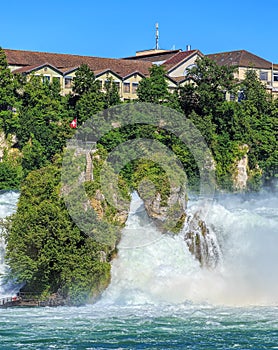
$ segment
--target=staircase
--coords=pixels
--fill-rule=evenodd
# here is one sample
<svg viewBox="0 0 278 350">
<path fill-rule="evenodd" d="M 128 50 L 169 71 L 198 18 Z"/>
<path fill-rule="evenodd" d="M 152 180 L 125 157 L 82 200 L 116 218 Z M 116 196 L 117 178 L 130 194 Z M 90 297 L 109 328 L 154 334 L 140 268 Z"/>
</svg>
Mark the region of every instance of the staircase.
<svg viewBox="0 0 278 350">
<path fill-rule="evenodd" d="M 86 154 L 86 166 L 85 181 L 92 181 L 92 159 L 90 151 L 87 151 Z"/>
</svg>

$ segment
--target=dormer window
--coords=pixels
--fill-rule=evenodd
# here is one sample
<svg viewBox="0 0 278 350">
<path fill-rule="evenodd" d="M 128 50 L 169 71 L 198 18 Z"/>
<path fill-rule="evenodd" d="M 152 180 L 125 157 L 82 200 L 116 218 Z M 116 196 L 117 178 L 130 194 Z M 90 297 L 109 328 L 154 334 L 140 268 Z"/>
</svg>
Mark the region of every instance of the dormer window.
<svg viewBox="0 0 278 350">
<path fill-rule="evenodd" d="M 260 80 L 265 81 L 269 80 L 268 79 L 268 72 L 264 71 L 261 71 L 260 74 Z"/>
<path fill-rule="evenodd" d="M 187 76 L 191 69 L 197 66 L 195 65 L 197 64 L 192 64 L 188 66 L 184 71 L 183 75 L 186 76 Z"/>
<path fill-rule="evenodd" d="M 66 76 L 65 79 L 65 88 L 71 88 L 72 86 L 72 80 L 73 80 L 71 76 Z"/>
<path fill-rule="evenodd" d="M 124 82 L 123 85 L 123 89 L 124 93 L 130 93 L 130 82 Z"/>
<path fill-rule="evenodd" d="M 42 77 L 43 83 L 49 83 L 50 81 L 50 76 L 49 75 L 45 75 Z"/>
<path fill-rule="evenodd" d="M 120 91 L 120 82 L 118 81 L 113 81 L 113 82 L 117 88 L 118 91 Z"/>
<path fill-rule="evenodd" d="M 132 94 L 136 94 L 137 90 L 139 84 L 135 82 L 133 82 L 132 85 Z"/>
</svg>

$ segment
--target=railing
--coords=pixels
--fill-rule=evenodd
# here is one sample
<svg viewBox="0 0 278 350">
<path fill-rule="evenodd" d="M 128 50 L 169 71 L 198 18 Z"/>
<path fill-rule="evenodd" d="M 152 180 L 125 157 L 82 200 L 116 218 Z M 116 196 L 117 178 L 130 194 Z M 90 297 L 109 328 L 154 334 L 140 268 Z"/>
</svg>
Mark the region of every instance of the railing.
<svg viewBox="0 0 278 350">
<path fill-rule="evenodd" d="M 37 293 L 29 292 L 18 292 L 16 296 L 12 296 L 3 298 L 0 298 L 0 308 L 8 307 L 13 306 L 38 306 L 40 302 L 39 303 L 39 298 Z"/>
<path fill-rule="evenodd" d="M 0 298 L 0 306 L 4 306 L 8 304 L 12 304 L 16 303 L 20 301 L 20 297 L 18 296 L 14 296 L 10 297 Z"/>
<path fill-rule="evenodd" d="M 21 292 L 17 293 L 18 298 L 23 301 L 27 301 L 32 300 L 32 301 L 37 300 L 39 299 L 38 294 L 39 293 L 31 292 Z"/>
<path fill-rule="evenodd" d="M 63 297 L 56 293 L 54 293 L 46 300 L 41 301 L 39 298 L 38 293 L 32 292 L 19 292 L 16 296 L 1 298 L 0 299 L 0 308 L 3 308 L 17 306 L 25 306 L 29 307 L 38 306 L 54 306 L 65 305 L 65 301 Z"/>
</svg>

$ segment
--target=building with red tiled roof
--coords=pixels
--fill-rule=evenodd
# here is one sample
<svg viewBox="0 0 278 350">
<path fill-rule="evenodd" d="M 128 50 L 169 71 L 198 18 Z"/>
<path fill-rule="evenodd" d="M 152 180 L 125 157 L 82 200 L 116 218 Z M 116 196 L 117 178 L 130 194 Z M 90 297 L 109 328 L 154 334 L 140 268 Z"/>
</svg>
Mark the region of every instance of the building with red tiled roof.
<svg viewBox="0 0 278 350">
<path fill-rule="evenodd" d="M 218 65 L 223 66 L 233 66 L 237 67 L 236 78 L 240 81 L 244 79 L 247 70 L 251 69 L 255 70 L 257 74 L 259 79 L 265 84 L 267 90 L 274 95 L 278 95 L 278 65 L 264 59 L 245 50 L 237 50 L 235 51 L 225 52 L 209 54 L 207 55 L 211 60 L 215 61 Z"/>
<path fill-rule="evenodd" d="M 264 59 L 245 50 L 235 50 L 237 51 L 224 52 L 205 55 L 209 58 L 214 61 L 219 65 L 224 65 L 228 66 L 233 65 L 237 67 L 237 70 L 234 77 L 241 81 L 245 78 L 246 71 L 249 69 L 255 70 L 259 78 L 265 85 L 267 90 L 275 96 L 278 96 L 278 64 L 274 64 Z M 191 50 L 189 47 L 186 51 L 178 50 L 158 50 L 144 51 L 138 56 L 127 57 L 128 60 L 140 60 L 149 61 L 155 64 L 159 64 L 163 65 L 167 73 L 167 76 L 170 77 L 176 81 L 177 85 L 183 85 L 186 81 L 186 76 L 189 69 L 194 66 L 196 59 L 205 56 L 198 50 Z"/>
<path fill-rule="evenodd" d="M 182 51 L 177 53 L 163 63 L 163 65 L 167 72 L 169 76 L 173 77 L 177 77 L 186 76 L 188 69 L 189 69 L 195 65 L 196 59 L 203 57 L 203 54 L 198 50 L 189 50 L 187 51 Z"/>
<path fill-rule="evenodd" d="M 219 53 L 209 54 L 206 56 L 208 57 L 216 62 L 218 65 L 223 66 L 223 65 L 228 66 L 232 65 L 240 67 L 254 68 L 265 69 L 270 69 L 272 65 L 272 63 L 264 59 L 245 50 L 236 50 L 238 51 L 223 52 Z"/>
<path fill-rule="evenodd" d="M 182 51 L 181 49 L 175 50 L 148 50 L 137 52 L 135 56 L 126 57 L 125 60 L 142 61 L 148 61 L 152 63 L 152 64 L 161 65 L 165 68 L 166 74 L 166 79 L 168 86 L 171 91 L 175 88 L 185 83 L 188 70 L 195 65 L 196 59 L 205 56 L 198 50 L 192 50 L 188 47 L 187 51 Z"/>
<path fill-rule="evenodd" d="M 61 87 L 64 94 L 71 92 L 72 86 L 72 80 L 74 79 L 76 71 L 81 64 L 85 64 L 89 66 L 92 71 L 97 75 L 97 79 L 103 84 L 109 77 L 113 79 L 117 77 L 115 81 L 119 88 L 119 92 L 122 99 L 137 98 L 136 90 L 140 80 L 144 77 L 149 75 L 149 70 L 152 65 L 150 61 L 132 61 L 121 59 L 105 58 L 65 54 L 40 52 L 4 49 L 9 67 L 13 73 L 42 75 L 43 79 L 51 81 L 56 78 L 60 80 Z M 127 92 L 127 83 L 131 84 L 130 89 L 131 93 L 124 93 L 123 87 L 127 76 L 129 81 L 125 83 Z M 101 75 L 100 72 L 106 72 Z"/>
<path fill-rule="evenodd" d="M 85 64 L 89 66 L 103 86 L 107 79 L 112 79 L 117 85 L 122 99 L 137 99 L 137 88 L 140 81 L 145 77 L 149 76 L 149 70 L 153 64 L 161 65 L 165 68 L 166 74 L 166 79 L 168 86 L 171 91 L 177 87 L 186 83 L 186 76 L 190 68 L 194 66 L 197 59 L 205 56 L 198 50 L 192 50 L 189 46 L 185 52 L 180 49 L 174 50 L 167 50 L 155 49 L 142 51 L 138 51 L 135 56 L 126 57 L 121 59 L 106 58 L 65 54 L 28 51 L 4 49 L 10 69 L 15 73 L 40 75 L 46 80 L 52 81 L 58 78 L 64 94 L 68 93 L 72 91 L 72 82 L 75 76 L 76 71 L 81 64 Z M 235 51 L 210 54 L 206 56 L 215 61 L 219 65 L 233 65 L 237 67 L 236 77 L 239 81 L 244 79 L 246 71 L 250 69 L 256 70 L 258 76 L 272 94 L 278 95 L 278 65 L 270 62 L 245 50 L 239 50 Z"/>
</svg>

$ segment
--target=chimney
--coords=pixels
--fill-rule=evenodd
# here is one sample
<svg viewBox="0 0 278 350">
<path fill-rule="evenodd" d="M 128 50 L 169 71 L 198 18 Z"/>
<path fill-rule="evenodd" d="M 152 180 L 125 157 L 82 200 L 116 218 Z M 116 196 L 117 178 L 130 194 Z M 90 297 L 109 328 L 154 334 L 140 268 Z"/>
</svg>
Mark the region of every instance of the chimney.
<svg viewBox="0 0 278 350">
<path fill-rule="evenodd" d="M 191 49 L 191 45 L 187 44 L 189 45 L 186 45 L 186 51 L 190 51 Z"/>
</svg>

